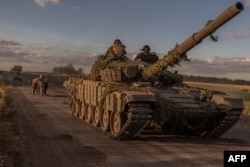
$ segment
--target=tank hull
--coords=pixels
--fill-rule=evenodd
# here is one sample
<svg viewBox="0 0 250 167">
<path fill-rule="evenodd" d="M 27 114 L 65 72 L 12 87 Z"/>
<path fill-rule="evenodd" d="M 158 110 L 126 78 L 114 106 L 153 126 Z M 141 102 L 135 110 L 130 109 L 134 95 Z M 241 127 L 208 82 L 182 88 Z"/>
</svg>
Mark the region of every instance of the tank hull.
<svg viewBox="0 0 250 167">
<path fill-rule="evenodd" d="M 157 105 L 155 111 L 158 116 L 154 117 L 157 121 L 161 131 L 165 131 L 171 134 L 179 134 L 199 136 L 216 138 L 220 136 L 226 132 L 230 128 L 239 120 L 242 113 L 244 107 L 242 99 L 234 97 L 231 97 L 221 92 L 211 92 L 210 90 L 206 90 L 197 88 L 181 86 L 177 87 L 175 86 L 166 88 L 156 89 Z M 160 120 L 156 118 L 160 118 Z"/>
<path fill-rule="evenodd" d="M 201 95 L 201 89 L 179 86 L 160 87 L 146 86 L 148 84 L 140 84 L 144 86 L 137 86 L 122 83 L 102 82 L 76 78 L 74 79 L 71 78 L 71 82 L 68 86 L 69 92 L 70 112 L 73 116 L 85 121 L 95 127 L 101 132 L 112 139 L 119 140 L 126 140 L 135 138 L 137 136 L 142 135 L 149 130 L 158 134 L 178 134 L 196 136 L 211 137 L 216 138 L 223 134 L 239 120 L 243 109 L 243 103 L 241 99 L 230 97 L 224 94 L 215 93 L 211 96 L 209 101 L 202 99 L 198 99 Z"/>
</svg>

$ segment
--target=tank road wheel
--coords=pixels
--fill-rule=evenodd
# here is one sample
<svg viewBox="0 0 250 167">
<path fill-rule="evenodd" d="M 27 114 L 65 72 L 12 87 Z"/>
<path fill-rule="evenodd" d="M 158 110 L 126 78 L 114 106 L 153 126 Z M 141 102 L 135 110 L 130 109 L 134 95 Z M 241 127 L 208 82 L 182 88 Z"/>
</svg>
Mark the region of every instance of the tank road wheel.
<svg viewBox="0 0 250 167">
<path fill-rule="evenodd" d="M 74 112 L 75 108 L 75 102 L 76 104 L 75 97 L 75 89 L 73 88 L 71 88 L 69 93 L 68 97 L 70 104 L 69 102 L 70 111 L 69 111 L 71 115 L 72 113 L 72 117 L 74 114 L 73 114 L 75 111 Z"/>
<path fill-rule="evenodd" d="M 101 113 L 100 116 L 100 121 L 101 129 L 104 131 L 108 131 L 109 129 L 109 125 L 110 115 L 108 110 L 103 110 L 99 113 Z"/>
<path fill-rule="evenodd" d="M 85 121 L 88 123 L 90 123 L 92 118 L 92 111 L 93 107 L 91 105 L 87 105 L 87 107 L 85 111 Z"/>
<path fill-rule="evenodd" d="M 112 112 L 110 120 L 110 127 L 112 135 L 116 136 L 119 135 L 119 134 L 121 130 L 121 129 L 125 123 L 125 117 L 124 113 L 116 112 Z"/>
<path fill-rule="evenodd" d="M 79 112 L 80 108 L 79 103 L 80 105 L 79 100 L 78 100 L 76 101 L 75 102 L 74 106 L 73 115 L 76 117 L 78 117 Z"/>
<path fill-rule="evenodd" d="M 99 126 L 100 120 L 100 111 L 98 107 L 96 107 L 95 106 L 94 111 L 92 114 L 92 122 L 95 127 Z"/>
<path fill-rule="evenodd" d="M 72 99 L 70 105 L 70 113 L 73 117 L 75 115 L 75 111 L 76 107 L 75 109 L 76 101 Z"/>
<path fill-rule="evenodd" d="M 82 121 L 84 118 L 86 109 L 86 105 L 85 102 L 82 102 L 81 105 L 79 112 L 79 117 Z"/>
</svg>

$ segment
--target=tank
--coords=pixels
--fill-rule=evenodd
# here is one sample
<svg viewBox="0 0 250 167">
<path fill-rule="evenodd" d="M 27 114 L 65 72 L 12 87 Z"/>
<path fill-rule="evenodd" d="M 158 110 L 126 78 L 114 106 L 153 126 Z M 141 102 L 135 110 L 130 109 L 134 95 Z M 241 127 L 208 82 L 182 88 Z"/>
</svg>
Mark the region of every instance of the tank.
<svg viewBox="0 0 250 167">
<path fill-rule="evenodd" d="M 154 64 L 149 64 L 144 62 L 127 60 L 110 60 L 103 69 L 99 69 L 88 76 L 86 77 L 72 76 L 63 85 L 68 89 L 70 112 L 73 116 L 85 121 L 98 129 L 98 130 L 112 139 L 119 140 L 128 140 L 147 133 L 154 134 L 163 134 L 195 136 L 217 138 L 223 134 L 239 120 L 244 108 L 242 99 L 229 96 L 222 92 L 192 87 L 183 84 L 183 76 L 175 72 L 171 73 L 167 69 L 179 64 L 183 60 L 187 60 L 186 53 L 221 26 L 242 11 L 244 7 L 242 3 L 238 2 L 230 6 L 215 19 L 210 21 L 199 31 L 191 36 L 179 45 L 177 45 L 162 58 Z M 95 73 L 99 77 L 91 77 Z"/>
</svg>

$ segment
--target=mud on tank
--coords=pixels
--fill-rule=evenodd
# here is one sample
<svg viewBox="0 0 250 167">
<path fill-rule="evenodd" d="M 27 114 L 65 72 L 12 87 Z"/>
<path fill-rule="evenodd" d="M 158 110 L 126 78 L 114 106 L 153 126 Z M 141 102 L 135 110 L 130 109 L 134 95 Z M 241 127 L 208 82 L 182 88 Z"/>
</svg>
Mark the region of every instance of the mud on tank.
<svg viewBox="0 0 250 167">
<path fill-rule="evenodd" d="M 244 8 L 243 3 L 237 2 L 224 11 L 216 18 L 199 31 L 191 36 L 181 44 L 172 49 L 162 58 L 157 62 L 153 64 L 149 64 L 142 62 L 135 62 L 128 60 L 124 61 L 120 60 L 110 61 L 104 69 L 100 69 L 98 75 L 97 79 L 78 77 L 72 77 L 63 85 L 69 90 L 69 99 L 71 112 L 73 116 L 78 117 L 97 128 L 106 135 L 113 139 L 122 140 L 132 139 L 148 130 L 152 131 L 158 134 L 178 134 L 216 138 L 222 135 L 238 121 L 244 108 L 242 99 L 229 96 L 222 92 L 196 88 L 183 84 L 182 77 L 180 74 L 168 72 L 166 69 L 180 63 L 182 59 L 186 59 L 186 52 L 201 42 L 202 40 L 243 10 Z"/>
</svg>

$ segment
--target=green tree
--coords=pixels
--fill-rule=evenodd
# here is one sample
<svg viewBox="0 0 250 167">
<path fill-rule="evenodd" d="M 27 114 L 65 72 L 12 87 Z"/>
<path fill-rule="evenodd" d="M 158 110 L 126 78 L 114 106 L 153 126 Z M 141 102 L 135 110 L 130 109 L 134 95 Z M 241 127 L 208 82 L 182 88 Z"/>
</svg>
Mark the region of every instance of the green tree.
<svg viewBox="0 0 250 167">
<path fill-rule="evenodd" d="M 82 74 L 83 70 L 83 68 L 79 68 L 78 67 L 77 74 Z"/>
<path fill-rule="evenodd" d="M 69 75 L 78 73 L 79 71 L 76 71 L 71 63 L 67 64 L 66 66 L 62 67 L 55 67 L 53 68 L 53 72 L 59 74 L 69 74 Z M 83 70 L 79 70 L 81 71 Z"/>
<path fill-rule="evenodd" d="M 75 74 L 76 72 L 76 71 L 71 63 L 68 64 L 68 65 L 64 67 L 64 73 L 69 74 Z"/>
<path fill-rule="evenodd" d="M 10 69 L 10 72 L 22 72 L 22 66 L 18 65 L 16 65 Z"/>
</svg>

